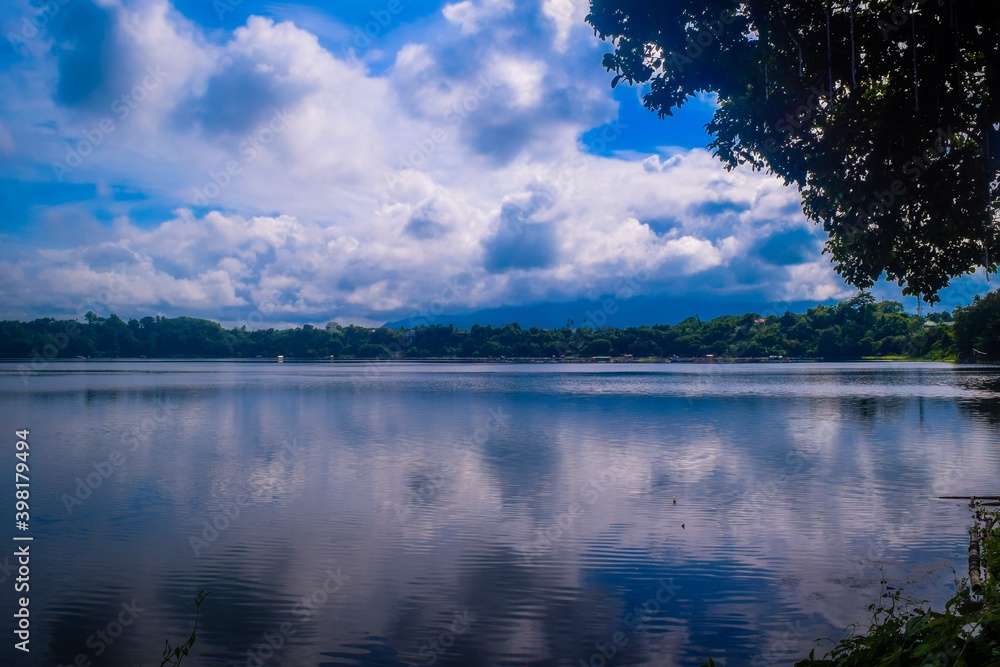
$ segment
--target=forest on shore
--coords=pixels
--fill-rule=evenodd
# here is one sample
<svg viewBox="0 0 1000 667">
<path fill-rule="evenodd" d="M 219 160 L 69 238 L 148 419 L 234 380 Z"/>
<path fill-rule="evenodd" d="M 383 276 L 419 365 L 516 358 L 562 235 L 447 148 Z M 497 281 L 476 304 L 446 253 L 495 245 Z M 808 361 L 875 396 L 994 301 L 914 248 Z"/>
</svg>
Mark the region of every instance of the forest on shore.
<svg viewBox="0 0 1000 667">
<path fill-rule="evenodd" d="M 515 322 L 501 327 L 476 325 L 465 331 L 449 325 L 428 324 L 398 329 L 342 326 L 333 321 L 322 327 L 307 325 L 288 329 L 238 327 L 229 329 L 209 320 L 187 317 L 147 317 L 125 320 L 114 314 L 104 317 L 88 311 L 82 321 L 45 318 L 30 322 L 0 321 L 0 359 L 101 358 L 262 358 L 359 360 L 364 359 L 431 359 L 436 358 L 585 360 L 597 357 L 644 359 L 699 358 L 848 360 L 870 358 L 945 360 L 1000 360 L 1000 291 L 995 291 L 965 307 L 923 316 L 906 313 L 900 302 L 876 300 L 866 292 L 832 306 L 817 305 L 803 313 L 726 315 L 704 322 L 694 316 L 676 324 L 617 328 L 567 325 L 559 329 L 523 328 Z"/>
</svg>

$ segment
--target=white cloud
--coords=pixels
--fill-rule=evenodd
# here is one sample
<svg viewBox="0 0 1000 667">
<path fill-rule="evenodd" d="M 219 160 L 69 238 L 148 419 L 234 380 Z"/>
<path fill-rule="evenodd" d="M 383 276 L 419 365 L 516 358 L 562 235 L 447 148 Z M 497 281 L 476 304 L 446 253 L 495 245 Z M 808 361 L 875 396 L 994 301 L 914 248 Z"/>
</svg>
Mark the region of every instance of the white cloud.
<svg viewBox="0 0 1000 667">
<path fill-rule="evenodd" d="M 515 5 L 509 0 L 482 0 L 478 3 L 471 0 L 464 0 L 457 3 L 449 4 L 444 7 L 442 13 L 447 20 L 460 26 L 463 33 L 476 33 L 482 28 L 482 24 L 493 20 L 511 11 Z"/>
<path fill-rule="evenodd" d="M 776 298 L 824 299 L 845 292 L 825 259 L 754 273 L 751 255 L 762 237 L 803 223 L 796 194 L 771 177 L 741 169 L 729 173 L 705 150 L 603 157 L 584 152 L 580 134 L 612 118 L 615 106 L 607 91 L 568 69 L 572 56 L 554 59 L 513 44 L 505 30 L 484 31 L 485 22 L 503 22 L 513 6 L 505 1 L 461 2 L 444 7 L 443 18 L 461 27 L 462 36 L 439 25 L 422 40 L 407 39 L 381 74 L 373 74 L 358 60 L 330 52 L 304 27 L 254 16 L 230 35 L 207 34 L 159 0 L 112 8 L 116 21 L 116 48 L 143 72 L 147 63 L 162 64 L 168 76 L 65 177 L 71 183 L 100 182 L 106 197 L 122 187 L 144 193 L 175 212 L 153 221 L 122 216 L 110 227 L 66 250 L 40 252 L 0 266 L 6 289 L 0 306 L 10 310 L 27 300 L 44 312 L 66 311 L 122 274 L 129 284 L 107 305 L 138 314 L 164 307 L 232 320 L 265 303 L 276 318 L 375 322 L 420 309 L 455 280 L 462 282 L 449 304 L 459 310 L 611 292 L 621 278 L 649 269 L 648 290 L 761 290 Z M 10 150 L 25 151 L 18 131 L 25 129 L 42 170 L 95 125 L 95 116 L 52 101 L 51 90 L 36 86 L 22 100 L 4 103 L 0 151 L 6 126 L 17 139 Z M 545 0 L 542 12 L 557 27 L 555 49 L 577 48 L 567 36 L 587 3 Z M 51 61 L 27 61 L 2 75 L 4 82 L 31 72 L 54 72 Z M 505 207 L 517 204 L 521 218 L 504 219 Z"/>
<path fill-rule="evenodd" d="M 811 301 L 821 301 L 833 298 L 840 299 L 847 298 L 855 294 L 856 290 L 845 286 L 832 272 L 827 264 L 818 262 L 788 267 L 788 280 L 780 297 L 788 301 L 800 300 Z"/>
<path fill-rule="evenodd" d="M 434 61 L 426 45 L 420 44 L 408 43 L 397 53 L 395 61 L 395 69 L 398 74 L 405 76 L 415 76 L 422 73 L 433 65 Z"/>
<path fill-rule="evenodd" d="M 535 107 L 542 101 L 544 91 L 542 85 L 545 69 L 544 62 L 521 60 L 507 57 L 497 58 L 492 67 L 492 74 L 498 79 L 506 84 L 513 92 L 513 101 L 515 105 L 522 107 Z"/>
<path fill-rule="evenodd" d="M 543 0 L 542 6 L 543 12 L 554 23 L 556 30 L 554 45 L 557 51 L 561 53 L 566 51 L 569 34 L 573 27 L 585 27 L 584 20 L 589 8 L 588 0 Z"/>
</svg>

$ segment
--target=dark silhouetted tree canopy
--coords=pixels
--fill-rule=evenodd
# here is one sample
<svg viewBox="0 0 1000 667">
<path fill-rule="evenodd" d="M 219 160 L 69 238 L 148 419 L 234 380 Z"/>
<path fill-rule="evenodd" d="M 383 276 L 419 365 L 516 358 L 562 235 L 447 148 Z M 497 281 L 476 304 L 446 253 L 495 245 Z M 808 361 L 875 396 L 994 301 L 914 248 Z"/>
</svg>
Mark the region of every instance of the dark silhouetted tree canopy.
<svg viewBox="0 0 1000 667">
<path fill-rule="evenodd" d="M 1000 246 L 997 220 L 1000 155 L 1000 2 L 993 0 L 753 0 L 593 0 L 587 20 L 615 49 L 604 57 L 604 66 L 616 74 L 612 83 L 649 84 L 644 106 L 664 117 L 698 92 L 716 92 L 720 106 L 708 128 L 714 139 L 709 145 L 730 170 L 743 163 L 772 172 L 800 189 L 805 215 L 824 226 L 837 271 L 852 285 L 867 289 L 883 274 L 902 285 L 906 294 L 920 295 L 930 303 L 951 278 L 983 267 L 995 273 Z"/>
<path fill-rule="evenodd" d="M 450 325 L 428 325 L 399 330 L 356 326 L 317 328 L 310 325 L 291 329 L 225 329 L 216 322 L 187 317 L 146 317 L 126 321 L 114 314 L 105 318 L 90 312 L 84 322 L 46 318 L 30 322 L 0 321 L 0 359 L 27 359 L 17 371 L 42 370 L 51 359 L 144 357 L 153 358 L 243 358 L 330 359 L 331 355 L 338 360 L 458 358 L 519 358 L 584 360 L 606 356 L 643 358 L 686 357 L 783 357 L 849 359 L 871 356 L 900 356 L 939 359 L 953 355 L 951 316 L 945 311 L 926 318 L 907 314 L 899 302 L 875 302 L 870 295 L 862 294 L 833 306 L 818 305 L 804 313 L 726 315 L 705 322 L 694 316 L 676 324 L 619 328 L 586 326 L 556 329 L 524 328 L 515 323 L 500 327 L 475 325 L 465 332 Z M 1000 292 L 968 308 L 958 310 L 954 330 L 963 332 L 967 356 L 973 355 L 972 346 L 1000 357 L 1000 346 L 981 339 L 1000 329 Z"/>
</svg>

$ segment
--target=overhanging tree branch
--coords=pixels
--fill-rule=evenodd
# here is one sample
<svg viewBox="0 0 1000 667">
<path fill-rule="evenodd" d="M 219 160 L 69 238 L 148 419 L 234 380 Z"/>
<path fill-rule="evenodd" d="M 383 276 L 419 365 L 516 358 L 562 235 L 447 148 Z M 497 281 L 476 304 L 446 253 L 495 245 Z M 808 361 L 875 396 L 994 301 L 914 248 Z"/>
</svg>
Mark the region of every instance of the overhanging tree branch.
<svg viewBox="0 0 1000 667">
<path fill-rule="evenodd" d="M 996 272 L 995 248 L 1000 237 L 998 194 L 1000 187 L 1000 38 L 1000 3 L 977 0 L 923 4 L 913 12 L 905 2 L 834 3 L 829 0 L 671 0 L 654 4 L 639 0 L 592 0 L 588 22 L 615 47 L 603 63 L 623 81 L 651 84 L 644 106 L 664 117 L 700 91 L 714 91 L 720 106 L 707 128 L 712 136 L 709 146 L 730 170 L 742 164 L 773 173 L 799 189 L 805 215 L 823 226 L 829 236 L 825 251 L 831 254 L 836 269 L 851 284 L 865 289 L 884 276 L 931 304 L 951 279 L 979 268 Z M 663 67 L 649 67 L 648 52 L 662 53 Z"/>
</svg>

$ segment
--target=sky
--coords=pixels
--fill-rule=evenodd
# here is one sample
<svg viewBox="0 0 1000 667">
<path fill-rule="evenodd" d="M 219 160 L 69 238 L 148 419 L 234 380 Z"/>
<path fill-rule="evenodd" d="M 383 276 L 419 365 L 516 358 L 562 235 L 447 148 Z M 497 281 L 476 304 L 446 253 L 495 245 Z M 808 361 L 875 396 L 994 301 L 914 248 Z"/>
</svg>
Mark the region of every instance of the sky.
<svg viewBox="0 0 1000 667">
<path fill-rule="evenodd" d="M 252 328 L 337 322 L 371 325 L 421 316 L 427 322 L 482 309 L 639 298 L 750 305 L 782 313 L 788 304 L 846 298 L 857 292 L 838 277 L 823 250 L 823 231 L 803 217 L 796 192 L 765 173 L 726 169 L 705 148 L 710 139 L 703 128 L 716 107 L 710 94 L 692 100 L 664 121 L 641 107 L 642 88 L 612 88 L 600 56 L 610 50 L 584 21 L 588 4 L 579 0 L 371 0 L 336 3 L 252 2 L 248 0 L 0 0 L 0 87 L 0 318 L 80 317 L 89 310 L 128 317 L 189 315 Z M 942 294 L 942 308 L 965 304 L 992 287 L 981 273 L 963 278 Z M 901 300 L 898 286 L 879 283 L 875 296 Z"/>
</svg>

